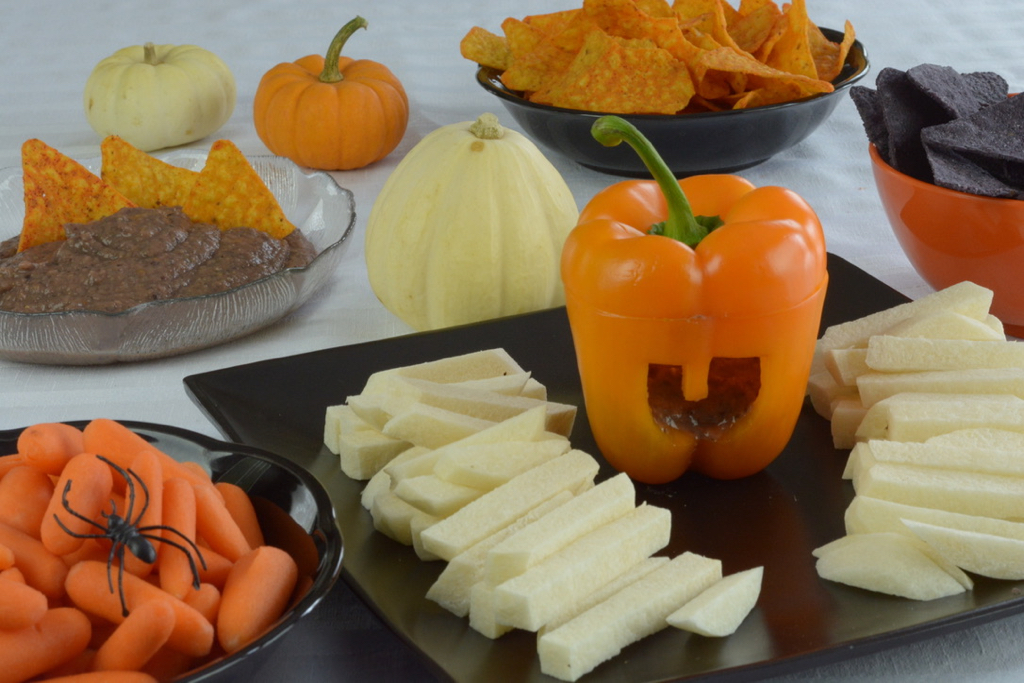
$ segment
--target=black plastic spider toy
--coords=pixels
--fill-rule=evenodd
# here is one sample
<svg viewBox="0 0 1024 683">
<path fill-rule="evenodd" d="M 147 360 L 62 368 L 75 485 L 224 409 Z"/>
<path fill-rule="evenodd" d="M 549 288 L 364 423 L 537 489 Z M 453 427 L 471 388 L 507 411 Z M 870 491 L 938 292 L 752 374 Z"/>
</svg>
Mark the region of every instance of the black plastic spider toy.
<svg viewBox="0 0 1024 683">
<path fill-rule="evenodd" d="M 181 550 L 188 558 L 193 578 L 193 585 L 197 590 L 200 586 L 199 569 L 190 551 L 194 551 L 205 571 L 206 565 L 199 547 L 180 531 L 166 525 L 137 526 L 149 505 L 149 491 L 144 481 L 130 468 L 126 470 L 103 456 L 97 455 L 98 459 L 106 463 L 125 479 L 127 488 L 127 510 L 124 517 L 118 516 L 115 502 L 111 501 L 112 513 L 101 512 L 106 522 L 106 526 L 84 516 L 71 508 L 67 498 L 73 482 L 67 481 L 62 496 L 62 505 L 69 514 L 99 529 L 103 533 L 83 534 L 72 531 L 54 514 L 55 521 L 66 533 L 77 538 L 109 539 L 112 543 L 107 562 L 108 585 L 111 593 L 115 592 L 112 569 L 114 558 L 118 560 L 118 590 L 123 616 L 129 615 L 124 590 L 124 560 L 126 548 L 141 561 L 151 565 L 157 558 L 157 553 L 152 541 L 159 541 Z M 146 495 L 137 516 L 133 517 L 136 498 L 136 481 Z M 166 531 L 178 535 L 187 545 L 150 533 L 154 531 Z"/>
</svg>

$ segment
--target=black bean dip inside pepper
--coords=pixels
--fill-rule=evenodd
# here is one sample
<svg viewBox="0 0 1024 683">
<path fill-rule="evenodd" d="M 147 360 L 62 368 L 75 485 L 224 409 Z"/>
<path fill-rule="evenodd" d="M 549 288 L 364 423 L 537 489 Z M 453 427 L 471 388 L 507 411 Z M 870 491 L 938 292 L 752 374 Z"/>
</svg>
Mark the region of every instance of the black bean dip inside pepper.
<svg viewBox="0 0 1024 683">
<path fill-rule="evenodd" d="M 223 231 L 209 224 L 193 223 L 179 207 L 127 208 L 100 220 L 83 224 L 66 224 L 67 240 L 43 244 L 16 254 L 18 236 L 0 243 L 0 311 L 39 313 L 79 310 L 119 312 L 145 302 L 209 294 L 229 290 L 287 268 L 306 266 L 316 254 L 313 245 L 296 229 L 283 241 L 251 228 L 235 228 Z"/>
</svg>

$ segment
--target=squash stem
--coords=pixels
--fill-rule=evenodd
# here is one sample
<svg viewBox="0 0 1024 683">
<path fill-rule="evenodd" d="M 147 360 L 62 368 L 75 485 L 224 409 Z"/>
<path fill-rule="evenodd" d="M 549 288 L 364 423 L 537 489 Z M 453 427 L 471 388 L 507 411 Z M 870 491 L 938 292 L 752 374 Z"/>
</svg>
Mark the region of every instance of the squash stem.
<svg viewBox="0 0 1024 683">
<path fill-rule="evenodd" d="M 470 125 L 469 130 L 474 136 L 480 139 L 499 139 L 503 137 L 504 131 L 496 115 L 489 113 L 485 113 L 480 115 L 476 121 Z"/>
<path fill-rule="evenodd" d="M 594 138 L 604 146 L 615 146 L 625 141 L 634 149 L 654 178 L 666 199 L 669 217 L 663 222 L 652 226 L 647 232 L 663 235 L 684 243 L 694 248 L 710 231 L 693 212 L 690 204 L 678 182 L 661 156 L 647 138 L 632 124 L 618 116 L 608 115 L 599 118 L 594 122 L 591 131 Z"/>
<path fill-rule="evenodd" d="M 335 83 L 341 81 L 344 77 L 337 65 L 342 49 L 347 41 L 358 29 L 367 27 L 368 23 L 364 18 L 357 16 L 344 25 L 338 32 L 333 39 L 326 54 L 324 67 L 319 77 L 320 81 L 324 83 Z"/>
<path fill-rule="evenodd" d="M 143 45 L 143 60 L 145 64 L 152 65 L 156 65 L 157 63 L 155 46 L 152 42 L 148 42 Z"/>
</svg>

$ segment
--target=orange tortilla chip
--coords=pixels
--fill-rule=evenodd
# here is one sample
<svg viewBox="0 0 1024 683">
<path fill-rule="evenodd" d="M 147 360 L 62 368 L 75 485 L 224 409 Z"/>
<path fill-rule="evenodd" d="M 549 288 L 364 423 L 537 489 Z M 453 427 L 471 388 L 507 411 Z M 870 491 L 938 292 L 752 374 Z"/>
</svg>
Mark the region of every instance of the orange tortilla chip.
<svg viewBox="0 0 1024 683">
<path fill-rule="evenodd" d="M 509 17 L 502 22 L 502 29 L 511 55 L 513 59 L 534 51 L 546 37 L 544 33 L 537 28 L 521 20 Z"/>
<path fill-rule="evenodd" d="M 473 26 L 460 43 L 460 52 L 463 57 L 471 60 L 482 66 L 489 67 L 502 71 L 510 67 L 513 60 L 506 39 L 482 28 Z"/>
<path fill-rule="evenodd" d="M 193 221 L 210 223 L 224 230 L 237 227 L 251 227 L 280 239 L 291 233 L 295 228 L 287 219 L 276 199 L 252 166 L 232 142 L 222 139 L 213 143 L 204 168 L 200 171 L 183 210 Z"/>
<path fill-rule="evenodd" d="M 774 3 L 768 2 L 744 15 L 740 15 L 734 22 L 729 25 L 728 31 L 739 48 L 744 51 L 752 54 L 758 51 L 771 34 L 776 21 L 781 16 L 781 12 Z"/>
<path fill-rule="evenodd" d="M 831 42 L 807 16 L 806 0 L 740 0 L 736 9 L 729 0 L 581 0 L 581 8 L 527 16 L 521 20 L 509 17 L 502 24 L 512 63 L 500 74 L 504 86 L 537 103 L 595 112 L 624 113 L 669 113 L 726 109 L 773 101 L 791 92 L 795 99 L 830 90 L 820 82 L 830 82 L 839 75 L 854 39 L 849 21 L 842 42 Z M 717 52 L 713 60 L 725 60 L 725 66 L 700 62 L 708 52 Z"/>
<path fill-rule="evenodd" d="M 686 64 L 692 63 L 701 52 L 702 49 L 690 41 L 679 26 L 677 25 L 674 31 L 659 36 L 658 46 L 666 50 L 678 60 Z"/>
<path fill-rule="evenodd" d="M 722 0 L 677 0 L 673 7 L 681 22 L 688 28 L 695 28 L 709 35 L 720 45 L 738 48 L 728 30 L 729 24 L 738 16 L 735 9 Z"/>
<path fill-rule="evenodd" d="M 21 152 L 24 189 L 25 215 L 17 251 L 22 251 L 33 246 L 65 238 L 64 225 L 68 223 L 85 223 L 109 216 L 122 208 L 134 206 L 132 202 L 110 185 L 76 161 L 37 139 L 31 139 L 23 143 Z"/>
<path fill-rule="evenodd" d="M 153 208 L 168 206 L 183 206 L 187 200 L 199 172 L 174 166 L 145 153 L 116 135 L 105 137 L 101 144 L 102 165 L 101 177 L 116 188 L 138 207 Z"/>
<path fill-rule="evenodd" d="M 758 48 L 752 53 L 755 58 L 764 63 L 776 45 L 788 28 L 788 20 L 781 11 L 775 18 L 773 26 Z"/>
<path fill-rule="evenodd" d="M 553 35 L 563 29 L 574 16 L 581 11 L 577 9 L 572 9 L 543 14 L 525 16 L 523 21 L 543 34 L 547 36 Z"/>
<path fill-rule="evenodd" d="M 531 92 L 538 90 L 547 82 L 563 71 L 571 62 L 574 55 L 555 43 L 554 37 L 547 36 L 537 28 L 523 21 L 508 18 L 501 25 L 509 45 L 513 61 L 512 65 L 501 74 L 502 85 L 512 90 Z"/>
<path fill-rule="evenodd" d="M 657 17 L 650 15 L 641 9 L 634 0 L 587 0 L 584 4 L 584 12 L 606 33 L 612 36 L 629 39 L 649 39 L 661 47 L 672 39 L 679 30 L 679 25 L 674 16 L 666 17 Z"/>
<path fill-rule="evenodd" d="M 766 6 L 775 6 L 774 0 L 741 0 L 737 10 L 737 15 L 744 16 L 752 13 Z"/>
<path fill-rule="evenodd" d="M 572 62 L 573 54 L 552 44 L 549 40 L 544 39 L 535 50 L 516 58 L 512 66 L 501 74 L 501 80 L 504 86 L 512 90 L 528 92 L 538 91 L 565 71 Z"/>
<path fill-rule="evenodd" d="M 810 23 L 804 0 L 793 0 L 777 23 L 782 25 L 782 30 L 764 61 L 767 65 L 782 71 L 812 78 L 818 78 L 817 70 L 810 46 Z"/>
<path fill-rule="evenodd" d="M 64 225 L 67 221 L 62 204 L 52 199 L 43 188 L 37 173 L 26 169 L 23 174 L 25 214 L 18 245 L 18 252 L 42 244 L 65 239 Z"/>
<path fill-rule="evenodd" d="M 832 81 L 840 75 L 850 49 L 855 39 L 855 33 L 851 23 L 847 21 L 844 28 L 844 37 L 840 43 L 834 43 L 828 40 L 817 26 L 812 24 L 809 29 L 809 36 L 812 55 L 815 62 L 818 78 L 825 80 Z"/>
<path fill-rule="evenodd" d="M 856 32 L 851 22 L 847 19 L 844 23 L 844 36 L 840 44 L 840 52 L 838 58 L 838 62 L 840 70 L 845 63 L 851 49 L 856 39 Z"/>
<path fill-rule="evenodd" d="M 601 31 L 600 27 L 592 16 L 588 13 L 581 11 L 574 15 L 556 32 L 550 35 L 551 44 L 570 53 L 570 57 L 577 54 L 585 42 L 588 35 L 593 32 Z"/>
<path fill-rule="evenodd" d="M 727 47 L 720 47 L 705 52 L 690 64 L 691 71 L 697 93 L 706 99 L 719 101 L 721 108 L 732 108 L 730 99 L 747 90 L 748 66 L 741 52 Z"/>
<path fill-rule="evenodd" d="M 709 73 L 720 72 L 745 75 L 745 95 L 733 103 L 734 108 L 765 105 L 798 99 L 815 94 L 833 91 L 833 86 L 829 82 L 781 71 L 761 63 L 748 54 L 725 48 L 721 48 L 702 54 L 695 68 L 695 79 L 705 79 Z"/>
<path fill-rule="evenodd" d="M 821 93 L 833 91 L 831 84 L 825 81 L 796 76 L 788 78 L 783 77 L 761 80 L 752 77 L 749 82 L 751 90 L 735 103 L 733 108 L 755 107 L 794 101 Z"/>
<path fill-rule="evenodd" d="M 636 0 L 636 6 L 642 11 L 652 17 L 665 17 L 674 18 L 675 14 L 670 4 L 665 0 Z"/>
<path fill-rule="evenodd" d="M 545 93 L 554 106 L 611 113 L 675 113 L 685 108 L 695 91 L 687 67 L 665 50 L 655 47 L 637 47 L 634 42 L 614 38 L 602 32 L 594 32 L 588 36 L 586 43 L 562 78 Z"/>
</svg>

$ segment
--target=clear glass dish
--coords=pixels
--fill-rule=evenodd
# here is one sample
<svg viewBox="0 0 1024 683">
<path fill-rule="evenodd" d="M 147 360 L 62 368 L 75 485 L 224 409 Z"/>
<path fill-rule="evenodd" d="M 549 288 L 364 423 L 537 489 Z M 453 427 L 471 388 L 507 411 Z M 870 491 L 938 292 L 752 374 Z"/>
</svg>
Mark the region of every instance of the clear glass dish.
<svg viewBox="0 0 1024 683">
<path fill-rule="evenodd" d="M 17 313 L 0 310 L 0 359 L 45 364 L 94 365 L 145 360 L 181 354 L 237 339 L 275 322 L 302 305 L 329 280 L 348 243 L 356 219 L 353 192 L 339 186 L 328 173 L 303 169 L 283 157 L 257 156 L 248 159 L 280 203 L 287 216 L 316 247 L 317 256 L 308 266 L 288 269 L 237 288 L 210 295 L 144 303 L 119 313 L 80 311 L 53 313 Z M 0 241 L 19 234 L 24 216 L 22 172 L 19 166 L 0 170 Z M 192 149 L 157 155 L 166 162 L 197 170 L 204 165 L 207 154 Z M 98 157 L 80 161 L 89 169 L 98 173 L 101 161 Z"/>
</svg>

